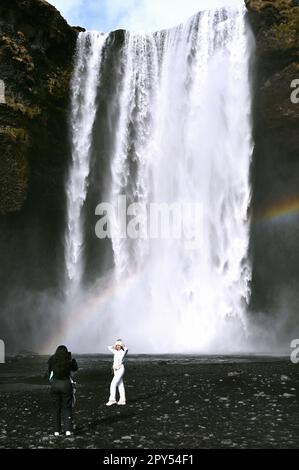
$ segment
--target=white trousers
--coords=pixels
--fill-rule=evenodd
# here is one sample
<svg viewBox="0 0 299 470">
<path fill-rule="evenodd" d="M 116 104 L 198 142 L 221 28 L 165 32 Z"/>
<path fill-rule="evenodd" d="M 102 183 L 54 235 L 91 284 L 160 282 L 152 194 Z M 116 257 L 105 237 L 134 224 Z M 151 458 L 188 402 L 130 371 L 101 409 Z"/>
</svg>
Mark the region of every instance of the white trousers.
<svg viewBox="0 0 299 470">
<path fill-rule="evenodd" d="M 125 393 L 125 389 L 123 379 L 124 374 L 125 370 L 124 366 L 122 365 L 120 369 L 114 371 L 114 376 L 111 382 L 110 389 L 110 396 L 109 401 L 116 401 L 116 391 L 118 387 L 120 397 L 120 401 L 124 401 L 126 400 Z"/>
</svg>

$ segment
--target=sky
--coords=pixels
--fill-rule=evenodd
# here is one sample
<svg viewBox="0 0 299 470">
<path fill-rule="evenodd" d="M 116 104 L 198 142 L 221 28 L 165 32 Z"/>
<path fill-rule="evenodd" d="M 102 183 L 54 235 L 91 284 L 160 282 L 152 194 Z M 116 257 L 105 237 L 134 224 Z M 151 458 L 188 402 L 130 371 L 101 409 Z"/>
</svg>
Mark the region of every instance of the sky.
<svg viewBox="0 0 299 470">
<path fill-rule="evenodd" d="M 58 9 L 71 26 L 81 26 L 88 30 L 96 30 L 104 32 L 109 32 L 121 28 L 133 31 L 143 31 L 150 32 L 172 27 L 177 25 L 183 22 L 198 11 L 216 6 L 221 6 L 229 4 L 243 4 L 244 0 L 47 0 Z"/>
</svg>

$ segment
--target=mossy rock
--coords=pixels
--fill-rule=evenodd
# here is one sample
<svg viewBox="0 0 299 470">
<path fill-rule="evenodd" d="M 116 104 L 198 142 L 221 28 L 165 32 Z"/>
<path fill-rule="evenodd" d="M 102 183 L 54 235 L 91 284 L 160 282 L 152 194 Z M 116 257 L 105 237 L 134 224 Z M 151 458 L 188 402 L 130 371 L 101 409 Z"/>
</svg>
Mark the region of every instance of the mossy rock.
<svg viewBox="0 0 299 470">
<path fill-rule="evenodd" d="M 299 5 L 293 0 L 274 0 L 270 1 L 260 0 L 247 0 L 246 5 L 249 12 L 250 21 L 256 36 L 257 44 L 257 50 L 261 53 L 287 53 L 290 49 L 293 55 L 299 48 Z"/>
<path fill-rule="evenodd" d="M 14 96 L 7 96 L 6 98 L 6 102 L 7 106 L 13 110 L 13 111 L 21 113 L 24 116 L 30 119 L 34 119 L 35 118 L 41 114 L 41 108 L 38 106 L 29 106 L 24 103 L 21 102 L 16 100 Z"/>
<path fill-rule="evenodd" d="M 21 141 L 27 143 L 29 142 L 29 136 L 27 130 L 21 128 L 17 128 L 6 126 L 8 127 L 0 127 L 0 135 L 5 136 L 13 140 L 14 141 Z"/>
<path fill-rule="evenodd" d="M 29 53 L 26 47 L 20 44 L 12 38 L 4 35 L 2 35 L 0 39 L 0 47 L 9 54 L 12 60 L 20 63 L 24 65 L 28 73 L 32 72 L 35 68 L 32 56 Z M 17 37 L 20 38 L 20 36 Z"/>
<path fill-rule="evenodd" d="M 60 100 L 64 101 L 69 95 L 69 86 L 71 78 L 72 70 L 71 68 L 67 69 L 58 68 L 54 73 L 47 77 L 47 90 L 50 96 L 56 100 Z"/>
<path fill-rule="evenodd" d="M 28 179 L 29 173 L 27 157 L 28 143 L 28 135 L 25 129 L 9 127 L 0 127 L 0 145 L 1 149 L 0 160 L 1 169 L 0 176 L 0 215 L 16 211 L 21 209 L 27 197 Z"/>
</svg>

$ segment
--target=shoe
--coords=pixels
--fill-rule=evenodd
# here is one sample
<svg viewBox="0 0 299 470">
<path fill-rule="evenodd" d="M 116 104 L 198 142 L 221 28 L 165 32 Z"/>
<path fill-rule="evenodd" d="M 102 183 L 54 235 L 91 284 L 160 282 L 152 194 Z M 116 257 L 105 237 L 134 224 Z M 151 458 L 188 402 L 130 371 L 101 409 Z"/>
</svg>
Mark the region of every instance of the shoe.
<svg viewBox="0 0 299 470">
<path fill-rule="evenodd" d="M 124 400 L 120 401 L 122 400 L 118 401 L 117 405 L 126 405 L 126 401 L 122 401 Z"/>
<path fill-rule="evenodd" d="M 65 435 L 68 437 L 72 435 L 72 432 L 70 431 L 66 431 Z"/>
<path fill-rule="evenodd" d="M 111 406 L 115 404 L 116 404 L 116 403 L 115 399 L 114 401 L 109 400 L 106 404 L 106 406 Z"/>
<path fill-rule="evenodd" d="M 58 432 L 54 432 L 54 436 L 57 437 L 61 434 Z"/>
</svg>

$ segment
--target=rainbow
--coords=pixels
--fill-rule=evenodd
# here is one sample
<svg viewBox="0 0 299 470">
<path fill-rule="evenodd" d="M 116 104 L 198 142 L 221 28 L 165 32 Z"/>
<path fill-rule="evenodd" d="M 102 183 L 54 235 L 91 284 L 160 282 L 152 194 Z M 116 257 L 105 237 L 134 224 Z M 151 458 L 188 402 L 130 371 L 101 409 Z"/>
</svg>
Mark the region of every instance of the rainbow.
<svg viewBox="0 0 299 470">
<path fill-rule="evenodd" d="M 262 211 L 253 219 L 253 223 L 268 222 L 281 222 L 288 221 L 292 218 L 299 215 L 299 196 L 293 196 L 278 202 L 272 206 Z"/>
<path fill-rule="evenodd" d="M 69 302 L 64 308 L 65 309 L 66 321 L 62 323 L 58 332 L 54 335 L 50 337 L 43 350 L 44 354 L 54 353 L 58 345 L 68 343 L 73 343 L 81 332 L 87 331 L 87 329 L 94 331 L 98 328 L 99 318 L 105 314 L 109 308 L 110 303 L 119 295 L 125 295 L 131 288 L 133 284 L 139 280 L 142 272 L 137 270 L 135 272 L 118 282 L 112 278 L 108 287 L 98 286 L 99 294 L 97 295 L 94 293 L 95 287 L 92 292 L 86 294 L 78 301 Z"/>
</svg>

